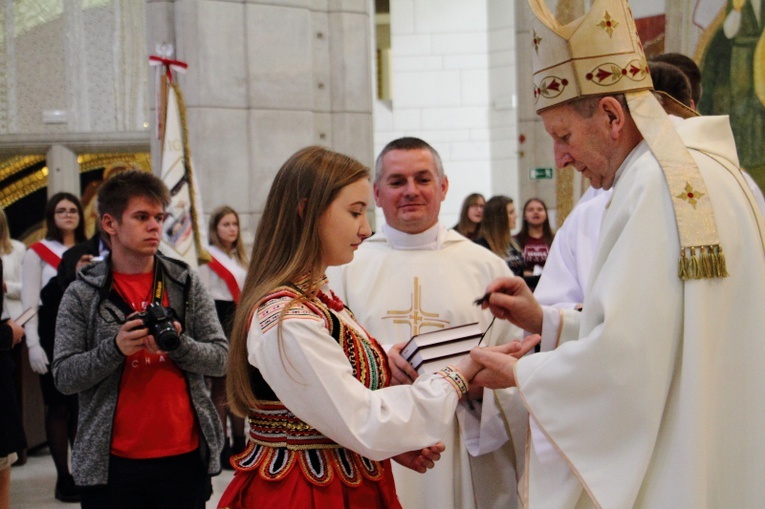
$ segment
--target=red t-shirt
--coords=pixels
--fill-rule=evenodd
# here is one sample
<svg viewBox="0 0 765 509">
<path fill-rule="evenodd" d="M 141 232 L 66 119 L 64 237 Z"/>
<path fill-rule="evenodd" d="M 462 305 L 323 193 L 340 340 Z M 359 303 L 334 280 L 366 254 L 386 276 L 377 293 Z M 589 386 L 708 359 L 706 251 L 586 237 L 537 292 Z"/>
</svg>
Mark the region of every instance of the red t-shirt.
<svg viewBox="0 0 765 509">
<path fill-rule="evenodd" d="M 114 419 L 111 446 L 111 453 L 117 456 L 134 459 L 159 458 L 187 453 L 199 448 L 199 432 L 185 375 L 166 354 L 151 354 L 143 349 L 126 358 L 120 385 L 117 406 Z M 113 277 L 114 288 L 134 311 L 143 311 L 150 302 L 154 276 L 153 272 L 144 274 L 124 274 L 114 272 Z M 163 305 L 169 305 L 165 294 Z"/>
</svg>

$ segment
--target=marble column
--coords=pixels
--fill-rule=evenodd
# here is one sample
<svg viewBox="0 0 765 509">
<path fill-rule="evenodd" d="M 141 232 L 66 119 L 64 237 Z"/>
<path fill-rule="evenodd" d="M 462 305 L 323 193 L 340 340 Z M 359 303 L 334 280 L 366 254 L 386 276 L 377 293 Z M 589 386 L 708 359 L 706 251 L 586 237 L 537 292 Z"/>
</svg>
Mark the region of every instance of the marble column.
<svg viewBox="0 0 765 509">
<path fill-rule="evenodd" d="M 318 144 L 352 155 L 368 165 L 373 163 L 372 133 L 371 4 L 365 0 L 307 0 L 259 1 L 188 0 L 162 1 L 147 0 L 148 48 L 151 53 L 157 43 L 168 42 L 176 47 L 176 58 L 188 63 L 188 72 L 178 77 L 187 110 L 191 156 L 206 214 L 219 205 L 228 204 L 240 212 L 245 239 L 251 239 L 274 175 L 291 154 L 304 146 Z M 158 165 L 159 143 L 152 141 L 153 162 Z"/>
</svg>

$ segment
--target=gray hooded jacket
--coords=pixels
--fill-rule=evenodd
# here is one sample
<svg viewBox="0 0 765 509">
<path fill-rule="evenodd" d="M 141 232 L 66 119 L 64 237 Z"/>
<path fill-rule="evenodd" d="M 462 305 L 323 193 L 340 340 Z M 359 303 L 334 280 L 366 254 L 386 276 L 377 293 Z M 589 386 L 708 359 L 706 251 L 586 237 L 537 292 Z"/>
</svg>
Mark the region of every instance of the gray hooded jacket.
<svg viewBox="0 0 765 509">
<path fill-rule="evenodd" d="M 67 290 L 61 302 L 57 319 L 52 371 L 57 389 L 66 394 L 79 394 L 78 430 L 72 453 L 73 472 L 76 484 L 83 486 L 107 484 L 112 430 L 122 373 L 126 358 L 117 348 L 115 340 L 118 331 L 126 316 L 115 291 L 111 289 L 110 259 L 84 268 Z M 200 452 L 210 474 L 220 473 L 219 454 L 223 444 L 222 428 L 206 388 L 204 376 L 224 376 L 226 367 L 227 342 L 217 316 L 214 304 L 194 272 L 181 262 L 158 255 L 154 260 L 162 265 L 165 277 L 165 289 L 170 303 L 184 327 L 179 348 L 167 354 L 185 374 L 196 418 L 201 431 Z"/>
</svg>

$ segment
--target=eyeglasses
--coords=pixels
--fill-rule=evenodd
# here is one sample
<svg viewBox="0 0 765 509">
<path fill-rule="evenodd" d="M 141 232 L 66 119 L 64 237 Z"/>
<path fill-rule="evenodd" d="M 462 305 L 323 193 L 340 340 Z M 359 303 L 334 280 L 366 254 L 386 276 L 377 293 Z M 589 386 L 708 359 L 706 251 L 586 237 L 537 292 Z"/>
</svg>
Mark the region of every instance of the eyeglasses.
<svg viewBox="0 0 765 509">
<path fill-rule="evenodd" d="M 78 209 L 74 208 L 69 209 L 59 208 L 54 211 L 55 215 L 63 216 L 66 215 L 71 216 L 75 216 L 79 215 Z"/>
</svg>

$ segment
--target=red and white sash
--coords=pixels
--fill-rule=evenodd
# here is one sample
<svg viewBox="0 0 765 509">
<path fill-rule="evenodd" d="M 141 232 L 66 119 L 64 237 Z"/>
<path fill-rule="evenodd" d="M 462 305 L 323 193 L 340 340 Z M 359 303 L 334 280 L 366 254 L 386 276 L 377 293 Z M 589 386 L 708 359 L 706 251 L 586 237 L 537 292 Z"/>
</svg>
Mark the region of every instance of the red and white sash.
<svg viewBox="0 0 765 509">
<path fill-rule="evenodd" d="M 208 263 L 209 268 L 217 275 L 221 278 L 226 285 L 231 295 L 234 302 L 237 304 L 241 294 L 241 290 L 246 274 L 246 270 L 233 259 L 215 246 L 211 245 L 207 249 L 213 259 Z"/>
<path fill-rule="evenodd" d="M 59 243 L 54 244 L 50 241 L 42 240 L 31 245 L 30 248 L 46 263 L 57 270 L 60 263 L 62 254 L 67 248 Z M 60 254 L 56 252 L 60 250 Z"/>
</svg>

